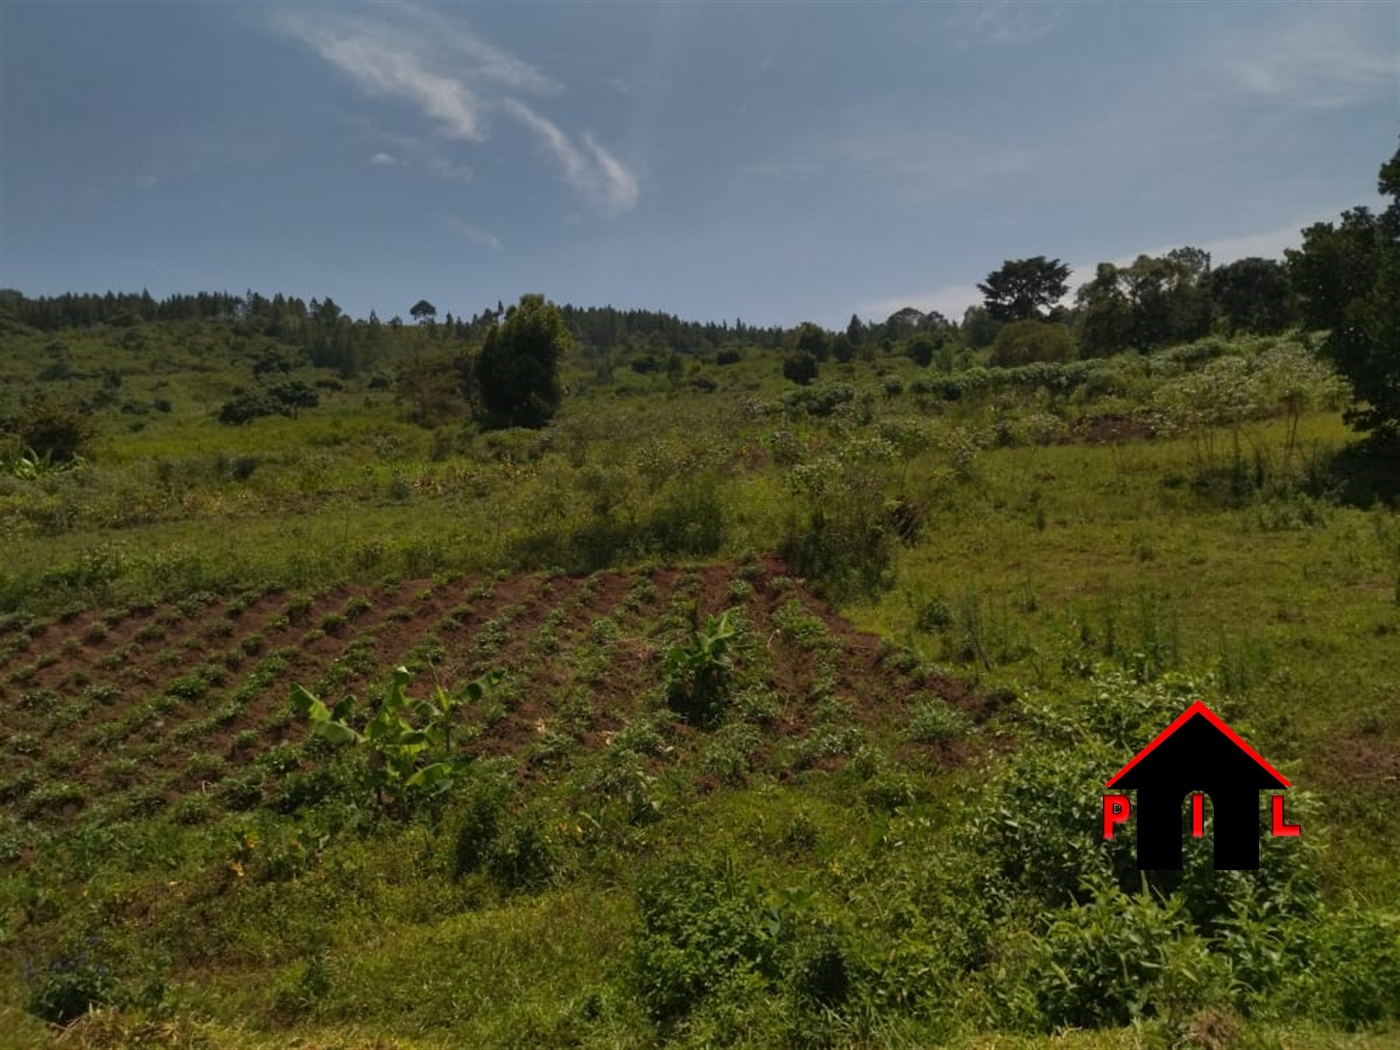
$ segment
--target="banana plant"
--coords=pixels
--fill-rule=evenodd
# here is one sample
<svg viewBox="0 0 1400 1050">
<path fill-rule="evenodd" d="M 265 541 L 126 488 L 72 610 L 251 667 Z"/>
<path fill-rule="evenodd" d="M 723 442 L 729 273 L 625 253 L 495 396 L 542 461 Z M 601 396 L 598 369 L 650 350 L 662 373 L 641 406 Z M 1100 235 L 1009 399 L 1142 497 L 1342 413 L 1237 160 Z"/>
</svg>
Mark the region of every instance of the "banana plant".
<svg viewBox="0 0 1400 1050">
<path fill-rule="evenodd" d="M 300 685 L 293 686 L 292 701 L 297 710 L 309 718 L 313 734 L 340 746 L 352 744 L 366 748 L 379 802 L 383 803 L 386 794 L 403 802 L 411 795 L 446 788 L 460 760 L 451 755 L 451 730 L 453 713 L 465 703 L 477 704 L 488 697 L 500 683 L 503 673 L 496 669 L 470 682 L 455 695 L 435 681 L 431 698 L 411 698 L 406 691 L 415 676 L 402 665 L 395 669 L 392 681 L 377 710 L 361 730 L 354 728 L 355 700 L 347 696 L 332 707 Z"/>
<path fill-rule="evenodd" d="M 668 697 L 672 706 L 691 723 L 707 724 L 717 720 L 725 700 L 729 674 L 732 669 L 730 650 L 738 632 L 731 622 L 729 613 L 725 612 L 719 619 L 708 615 L 703 626 L 694 623 L 689 644 L 672 646 L 665 656 L 665 671 Z"/>
</svg>

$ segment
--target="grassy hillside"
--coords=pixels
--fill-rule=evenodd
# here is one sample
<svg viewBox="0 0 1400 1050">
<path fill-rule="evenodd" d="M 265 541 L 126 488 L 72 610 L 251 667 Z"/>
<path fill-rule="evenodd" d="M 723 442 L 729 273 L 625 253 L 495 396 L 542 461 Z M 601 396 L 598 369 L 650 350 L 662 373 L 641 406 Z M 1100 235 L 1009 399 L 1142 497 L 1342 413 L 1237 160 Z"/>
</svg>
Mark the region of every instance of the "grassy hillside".
<svg viewBox="0 0 1400 1050">
<path fill-rule="evenodd" d="M 0 1044 L 86 1046 L 899 1046 L 1386 1047 L 1400 1034 L 1400 717 L 1400 521 L 1391 502 L 1396 466 L 1347 453 L 1342 388 L 1299 337 L 1207 341 L 1146 356 L 989 370 L 964 356 L 923 370 L 902 355 L 827 364 L 811 387 L 782 381 L 779 355 L 751 347 L 725 366 L 706 353 L 643 372 L 582 350 L 566 364 L 564 410 L 546 430 L 482 433 L 426 379 L 450 349 L 405 329 L 354 377 L 300 362 L 285 374 L 318 390 L 319 406 L 234 427 L 216 418 L 266 347 L 240 344 L 232 323 L 206 321 L 40 332 L 9 324 L 0 342 L 0 411 L 14 417 L 35 393 L 97 405 L 98 436 L 77 468 L 26 470 L 12 442 L 0 482 L 0 750 Z M 1140 877 L 1127 838 L 1100 839 L 1102 782 L 1195 698 L 1204 699 L 1295 783 L 1287 804 L 1304 837 L 1266 840 L 1260 872 L 1214 873 L 1206 843 L 1190 843 L 1184 872 Z M 330 703 L 355 695 L 349 726 L 364 733 L 401 664 L 417 700 L 502 671 L 500 684 L 454 712 L 450 740 L 430 745 L 453 774 L 435 787 L 403 787 L 372 747 L 317 738 L 291 700 L 297 683 Z"/>
</svg>

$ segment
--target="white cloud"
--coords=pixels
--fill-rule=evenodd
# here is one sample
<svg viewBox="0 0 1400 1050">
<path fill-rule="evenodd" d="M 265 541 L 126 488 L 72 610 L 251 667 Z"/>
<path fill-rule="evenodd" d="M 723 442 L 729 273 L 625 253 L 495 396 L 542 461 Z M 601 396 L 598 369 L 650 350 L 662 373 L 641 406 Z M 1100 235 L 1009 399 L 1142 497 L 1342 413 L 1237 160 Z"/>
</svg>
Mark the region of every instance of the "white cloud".
<svg viewBox="0 0 1400 1050">
<path fill-rule="evenodd" d="M 349 75 L 363 91 L 372 96 L 396 97 L 416 103 L 448 136 L 479 141 L 483 138 L 481 105 L 465 81 L 430 69 L 432 55 L 417 51 L 383 25 L 361 18 L 348 19 L 337 27 L 318 9 L 301 8 L 280 13 L 278 27 L 312 47 L 323 59 Z"/>
<path fill-rule="evenodd" d="M 367 162 L 370 166 L 385 167 L 396 166 L 402 163 L 398 158 L 386 152 L 381 151 L 375 153 L 369 158 Z"/>
<path fill-rule="evenodd" d="M 448 227 L 465 238 L 476 243 L 494 250 L 499 250 L 503 247 L 500 239 L 487 231 L 478 228 L 457 217 L 450 217 L 445 221 Z"/>
<path fill-rule="evenodd" d="M 1216 42 L 1215 59 L 1240 91 L 1310 108 L 1332 108 L 1369 100 L 1395 99 L 1400 92 L 1400 58 L 1394 4 L 1349 4 L 1295 5 L 1267 31 L 1236 35 Z"/>
<path fill-rule="evenodd" d="M 583 137 L 584 152 L 580 150 L 558 126 L 517 99 L 507 98 L 502 103 L 502 109 L 531 131 L 558 163 L 567 182 L 601 205 L 616 211 L 625 211 L 634 206 L 639 196 L 639 185 L 632 173 L 588 134 Z"/>
<path fill-rule="evenodd" d="M 1023 45 L 1034 42 L 1050 34 L 1058 25 L 1063 15 L 1063 6 L 1057 3 L 1038 2 L 1034 3 L 1005 0 L 979 1 L 968 0 L 956 6 L 956 13 L 944 23 L 961 49 L 980 43 L 1005 46 Z"/>
<path fill-rule="evenodd" d="M 566 182 L 605 210 L 616 213 L 633 208 L 641 192 L 635 173 L 588 133 L 578 145 L 563 129 L 515 96 L 553 96 L 563 88 L 545 73 L 473 33 L 460 19 L 416 4 L 372 5 L 353 8 L 301 5 L 279 9 L 273 19 L 276 30 L 309 46 L 324 60 L 344 73 L 366 94 L 411 102 L 433 123 L 440 137 L 478 143 L 488 141 L 491 115 L 504 112 L 529 130 L 559 165 Z M 424 149 L 423 170 L 437 178 L 467 182 L 472 176 L 472 168 Z"/>
</svg>

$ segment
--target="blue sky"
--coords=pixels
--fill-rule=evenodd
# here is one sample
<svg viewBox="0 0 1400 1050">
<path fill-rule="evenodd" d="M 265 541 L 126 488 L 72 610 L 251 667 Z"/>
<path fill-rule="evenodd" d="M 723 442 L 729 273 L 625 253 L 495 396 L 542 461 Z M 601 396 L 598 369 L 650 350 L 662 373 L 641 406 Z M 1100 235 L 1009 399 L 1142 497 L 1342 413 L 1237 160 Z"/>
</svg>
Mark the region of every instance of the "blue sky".
<svg viewBox="0 0 1400 1050">
<path fill-rule="evenodd" d="M 73 290 L 254 290 L 333 298 L 354 315 L 404 316 L 419 297 L 464 315 L 532 290 L 576 304 L 662 309 L 695 319 L 842 326 L 853 312 L 878 320 L 906 304 L 959 317 L 986 273 L 1006 259 L 1042 254 L 1066 260 L 1087 280 L 1094 263 L 1190 244 L 1211 249 L 1217 263 L 1252 254 L 1277 256 L 1306 224 L 1375 198 L 1376 173 L 1400 135 L 1400 2 L 1365 3 L 471 4 L 32 3 L 0 2 L 0 284 L 34 295 Z"/>
</svg>

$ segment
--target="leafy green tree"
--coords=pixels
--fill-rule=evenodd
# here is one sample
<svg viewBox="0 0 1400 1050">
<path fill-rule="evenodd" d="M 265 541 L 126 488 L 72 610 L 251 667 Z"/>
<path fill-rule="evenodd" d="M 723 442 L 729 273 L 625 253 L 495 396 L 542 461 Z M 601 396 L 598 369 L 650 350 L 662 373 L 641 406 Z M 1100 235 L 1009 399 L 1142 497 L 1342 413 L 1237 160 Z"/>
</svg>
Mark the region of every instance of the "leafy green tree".
<svg viewBox="0 0 1400 1050">
<path fill-rule="evenodd" d="M 278 410 L 269 397 L 265 393 L 241 391 L 236 393 L 234 397 L 221 406 L 218 416 L 219 422 L 227 425 L 240 426 L 259 418 L 274 414 Z"/>
<path fill-rule="evenodd" d="M 853 313 L 846 329 L 845 334 L 853 346 L 858 347 L 864 342 L 868 332 L 868 328 L 857 315 Z"/>
<path fill-rule="evenodd" d="M 1057 259 L 1049 260 L 1042 255 L 1027 259 L 1006 261 L 1000 269 L 988 274 L 986 281 L 977 285 L 984 295 L 986 308 L 993 319 L 1009 322 L 1041 318 L 1041 309 L 1047 308 L 1059 301 L 1067 292 L 1070 268 Z"/>
<path fill-rule="evenodd" d="M 832 338 L 831 347 L 832 356 L 840 363 L 850 363 L 856 355 L 857 346 L 846 332 L 839 332 Z"/>
<path fill-rule="evenodd" d="M 819 362 L 826 361 L 830 354 L 830 340 L 827 332 L 819 326 L 811 322 L 803 322 L 798 330 L 795 341 L 795 345 L 798 350 L 809 353 Z"/>
<path fill-rule="evenodd" d="M 304 381 L 298 380 L 290 380 L 273 385 L 268 392 L 268 396 L 281 414 L 295 418 L 302 408 L 316 408 L 319 404 L 319 396 L 316 390 Z"/>
<path fill-rule="evenodd" d="M 1298 294 L 1304 322 L 1310 329 L 1337 330 L 1344 326 L 1346 310 L 1351 303 L 1365 298 L 1374 285 L 1381 239 L 1379 219 L 1366 207 L 1360 206 L 1343 212 L 1340 224 L 1318 223 L 1303 230 L 1302 249 L 1285 251 L 1291 281 Z"/>
<path fill-rule="evenodd" d="M 980 349 L 990 346 L 994 342 L 1000 324 L 983 305 L 973 305 L 966 308 L 961 327 L 962 335 L 967 346 L 972 349 Z"/>
<path fill-rule="evenodd" d="M 927 333 L 919 333 L 905 343 L 905 354 L 914 361 L 922 368 L 927 368 L 931 363 L 935 353 L 940 347 L 940 341 L 934 336 Z"/>
<path fill-rule="evenodd" d="M 489 423 L 499 426 L 543 427 L 555 414 L 562 399 L 559 372 L 560 361 L 572 346 L 572 340 L 559 309 L 539 294 L 527 294 L 508 310 L 502 323 L 488 330 L 477 364 L 478 390 Z"/>
<path fill-rule="evenodd" d="M 798 351 L 785 359 L 782 368 L 782 373 L 785 378 L 800 385 L 808 385 L 817 378 L 819 367 L 818 361 L 812 353 L 804 351 Z"/>
<path fill-rule="evenodd" d="M 1292 291 L 1286 268 L 1276 260 L 1250 257 L 1217 268 L 1211 272 L 1209 283 L 1210 293 L 1216 309 L 1231 332 L 1246 331 L 1262 334 L 1274 334 L 1286 328 L 1290 320 Z"/>
<path fill-rule="evenodd" d="M 1094 280 L 1080 287 L 1076 295 L 1078 314 L 1076 323 L 1080 354 L 1085 357 L 1104 357 L 1118 352 L 1131 345 L 1133 326 L 1133 312 L 1131 304 L 1119 285 L 1119 268 L 1111 263 L 1099 263 Z"/>
<path fill-rule="evenodd" d="M 410 315 L 420 323 L 423 323 L 435 319 L 437 311 L 433 305 L 425 299 L 421 299 L 410 308 Z"/>
<path fill-rule="evenodd" d="M 1353 385 L 1354 401 L 1345 418 L 1350 426 L 1388 440 L 1400 440 L 1400 154 L 1400 150 L 1380 169 L 1379 192 L 1393 200 L 1378 218 L 1361 206 L 1344 213 L 1339 228 L 1323 222 L 1304 230 L 1303 249 L 1287 253 L 1295 287 L 1301 294 L 1304 317 L 1311 327 L 1330 329 L 1321 351 Z"/>
</svg>

